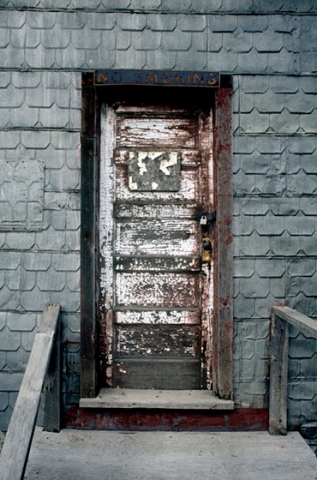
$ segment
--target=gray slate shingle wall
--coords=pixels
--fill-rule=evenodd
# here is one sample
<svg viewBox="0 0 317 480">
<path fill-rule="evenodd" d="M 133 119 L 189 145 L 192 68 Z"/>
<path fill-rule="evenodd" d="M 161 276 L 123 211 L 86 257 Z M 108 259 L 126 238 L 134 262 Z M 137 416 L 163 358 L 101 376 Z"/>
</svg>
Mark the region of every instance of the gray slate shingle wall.
<svg viewBox="0 0 317 480">
<path fill-rule="evenodd" d="M 1 27 L 0 36 L 1 61 L 2 67 L 9 69 L 91 69 L 97 67 L 112 68 L 170 68 L 212 69 L 230 73 L 275 74 L 287 74 L 310 73 L 316 70 L 316 56 L 311 54 L 316 43 L 316 32 L 313 14 L 299 15 L 287 13 L 280 15 L 259 14 L 255 16 L 243 14 L 239 15 L 229 14 L 197 15 L 182 13 L 161 14 L 157 13 L 103 12 L 79 11 L 18 10 L 3 10 L 0 20 Z M 13 106 L 17 107 L 20 100 L 18 96 Z"/>
<path fill-rule="evenodd" d="M 79 147 L 81 96 L 81 72 L 96 68 L 201 69 L 216 70 L 233 75 L 234 274 L 235 358 L 235 395 L 238 406 L 267 407 L 269 352 L 269 317 L 272 303 L 286 300 L 289 305 L 311 316 L 317 316 L 316 302 L 317 214 L 316 204 L 317 182 L 317 94 L 317 34 L 316 21 L 317 5 L 314 0 L 277 0 L 270 2 L 259 0 L 105 0 L 1 0 L 0 5 L 0 376 L 0 429 L 6 429 L 44 303 L 50 301 L 63 303 L 63 351 L 64 405 L 78 403 L 79 373 L 79 239 L 80 195 Z M 291 330 L 289 408 L 290 425 L 315 419 L 317 392 L 316 341 Z"/>
<path fill-rule="evenodd" d="M 80 74 L 71 72 L 6 70 L 0 71 L 0 114 L 1 118 L 0 137 L 0 168 L 3 173 L 0 180 L 0 328 L 0 429 L 6 429 L 34 337 L 36 327 L 41 319 L 41 312 L 46 302 L 62 302 L 63 313 L 64 391 L 73 390 L 78 398 L 78 358 L 74 367 L 74 351 L 78 357 L 79 323 L 79 279 L 80 257 L 79 253 L 80 201 L 79 139 L 81 98 L 80 84 L 81 80 Z"/>
</svg>

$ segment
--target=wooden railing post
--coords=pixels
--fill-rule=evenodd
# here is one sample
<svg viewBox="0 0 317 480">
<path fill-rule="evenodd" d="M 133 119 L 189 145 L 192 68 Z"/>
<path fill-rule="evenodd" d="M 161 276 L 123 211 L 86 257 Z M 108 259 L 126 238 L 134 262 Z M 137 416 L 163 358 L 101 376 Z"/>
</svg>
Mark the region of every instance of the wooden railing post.
<svg viewBox="0 0 317 480">
<path fill-rule="evenodd" d="M 53 343 L 53 347 L 49 364 L 45 379 L 43 391 L 44 403 L 44 417 L 43 426 L 45 431 L 50 432 L 59 432 L 61 428 L 61 322 L 59 321 L 56 327 L 55 338 Z"/>
<path fill-rule="evenodd" d="M 287 435 L 287 388 L 288 366 L 288 354 L 289 332 L 288 324 L 273 313 L 271 320 L 271 353 L 270 376 L 269 415 L 269 433 L 277 435 Z"/>
<path fill-rule="evenodd" d="M 60 305 L 47 305 L 44 310 L 41 324 L 35 337 L 29 359 L 11 419 L 3 448 L 1 453 L 0 474 L 0 480 L 21 480 L 23 479 L 33 436 L 39 405 L 43 385 L 51 354 L 59 318 L 60 309 Z"/>
<path fill-rule="evenodd" d="M 269 432 L 272 434 L 287 434 L 287 395 L 288 353 L 289 331 L 289 324 L 297 328 L 302 332 L 307 335 L 317 338 L 317 321 L 286 306 L 273 306 L 272 310 L 271 327 L 271 356 L 270 379 L 270 394 L 269 417 Z"/>
</svg>

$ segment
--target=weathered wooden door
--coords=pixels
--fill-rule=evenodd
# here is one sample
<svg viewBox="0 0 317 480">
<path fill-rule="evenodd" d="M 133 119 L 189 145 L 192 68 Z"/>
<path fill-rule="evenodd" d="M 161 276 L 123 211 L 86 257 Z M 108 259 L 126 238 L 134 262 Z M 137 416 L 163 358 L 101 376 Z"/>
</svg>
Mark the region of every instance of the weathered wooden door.
<svg viewBox="0 0 317 480">
<path fill-rule="evenodd" d="M 174 105 L 133 105 L 119 102 L 104 105 L 102 110 L 101 133 L 100 200 L 100 243 L 101 251 L 100 290 L 101 294 L 99 339 L 102 385 L 112 387 L 152 389 L 189 389 L 210 388 L 213 282 L 213 262 L 202 263 L 202 236 L 212 237 L 212 228 L 202 227 L 196 217 L 199 211 L 213 211 L 212 120 L 210 108 L 195 106 L 184 108 Z"/>
</svg>

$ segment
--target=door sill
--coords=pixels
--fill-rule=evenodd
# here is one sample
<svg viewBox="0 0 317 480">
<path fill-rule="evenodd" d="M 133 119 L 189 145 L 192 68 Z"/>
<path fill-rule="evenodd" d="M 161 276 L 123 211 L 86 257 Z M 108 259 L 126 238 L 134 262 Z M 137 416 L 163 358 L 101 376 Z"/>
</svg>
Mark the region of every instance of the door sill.
<svg viewBox="0 0 317 480">
<path fill-rule="evenodd" d="M 135 409 L 139 408 L 146 409 L 172 409 L 177 410 L 181 409 L 192 410 L 234 410 L 234 401 L 219 399 L 212 391 L 202 390 L 152 390 L 130 389 L 108 388 L 102 388 L 96 398 L 80 398 L 80 407 L 86 408 L 129 409 Z"/>
</svg>

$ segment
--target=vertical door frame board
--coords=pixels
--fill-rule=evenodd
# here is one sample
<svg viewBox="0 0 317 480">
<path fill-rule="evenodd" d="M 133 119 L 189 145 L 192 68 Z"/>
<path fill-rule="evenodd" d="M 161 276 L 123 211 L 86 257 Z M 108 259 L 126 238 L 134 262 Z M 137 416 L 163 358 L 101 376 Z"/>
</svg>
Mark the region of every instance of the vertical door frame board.
<svg viewBox="0 0 317 480">
<path fill-rule="evenodd" d="M 84 73 L 82 77 L 82 120 L 81 143 L 81 268 L 80 290 L 81 302 L 81 353 L 80 394 L 82 398 L 95 398 L 98 388 L 98 344 L 97 322 L 98 286 L 96 280 L 98 273 L 99 246 L 98 241 L 98 158 L 98 119 L 97 94 L 96 89 L 93 85 L 93 77 L 91 73 Z"/>
<path fill-rule="evenodd" d="M 216 186 L 215 207 L 217 211 L 217 219 L 215 229 L 215 256 L 217 265 L 215 275 L 215 304 L 213 370 L 213 389 L 220 398 L 233 399 L 233 306 L 232 279 L 233 275 L 232 198 L 232 168 L 231 153 L 232 132 L 231 128 L 232 116 L 231 98 L 232 90 L 230 76 L 222 76 L 222 87 L 215 91 L 214 139 L 215 182 Z M 98 227 L 98 189 L 99 167 L 98 155 L 99 147 L 98 117 L 99 113 L 98 88 L 93 85 L 93 73 L 84 73 L 82 77 L 82 121 L 81 144 L 81 190 L 82 194 L 81 221 L 81 387 L 81 398 L 95 398 L 98 392 L 98 304 L 99 294 L 97 281 L 99 260 Z"/>
</svg>

